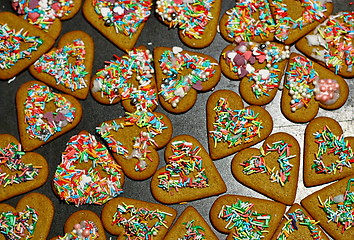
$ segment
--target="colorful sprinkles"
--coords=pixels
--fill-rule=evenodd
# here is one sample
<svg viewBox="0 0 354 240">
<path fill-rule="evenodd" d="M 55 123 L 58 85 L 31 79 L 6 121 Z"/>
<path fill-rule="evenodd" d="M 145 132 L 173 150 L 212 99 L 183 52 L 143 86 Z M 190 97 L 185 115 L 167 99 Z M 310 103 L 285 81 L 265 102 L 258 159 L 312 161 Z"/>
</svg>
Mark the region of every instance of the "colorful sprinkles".
<svg viewBox="0 0 354 240">
<path fill-rule="evenodd" d="M 66 233 L 65 235 L 61 237 L 60 236 L 56 239 L 59 240 L 94 240 L 98 238 L 99 237 L 98 230 L 98 229 L 93 221 L 89 221 L 85 220 L 79 223 L 75 224 L 72 231 L 70 233 Z"/>
<path fill-rule="evenodd" d="M 186 232 L 185 233 L 181 239 L 180 237 L 176 240 L 201 240 L 206 239 L 205 233 L 205 229 L 202 227 L 198 225 L 195 225 L 195 220 L 191 220 L 189 221 L 181 224 L 185 225 Z"/>
<path fill-rule="evenodd" d="M 122 171 L 120 166 L 113 159 L 104 145 L 99 142 L 97 142 L 94 136 L 90 134 L 79 134 L 70 138 L 70 139 L 65 150 L 62 154 L 62 160 L 56 170 L 54 177 L 53 184 L 60 198 L 70 203 L 74 203 L 76 206 L 84 204 L 96 204 L 101 205 L 113 198 L 118 196 L 123 192 L 121 184 Z M 87 163 L 91 161 L 91 166 L 88 170 L 84 169 L 80 169 L 75 165 L 80 164 Z M 101 168 L 105 174 L 99 173 Z"/>
</svg>

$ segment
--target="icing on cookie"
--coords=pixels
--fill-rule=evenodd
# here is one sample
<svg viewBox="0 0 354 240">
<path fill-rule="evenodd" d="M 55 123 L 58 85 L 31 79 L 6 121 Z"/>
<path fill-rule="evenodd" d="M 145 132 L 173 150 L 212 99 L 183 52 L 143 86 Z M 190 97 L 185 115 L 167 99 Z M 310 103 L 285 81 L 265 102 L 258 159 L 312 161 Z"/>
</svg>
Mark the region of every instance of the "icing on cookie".
<svg viewBox="0 0 354 240">
<path fill-rule="evenodd" d="M 85 220 L 79 223 L 75 224 L 72 231 L 70 233 L 66 233 L 63 237 L 58 236 L 57 240 L 94 240 L 98 238 L 98 236 L 99 238 L 98 229 L 93 221 L 89 221 Z"/>
<path fill-rule="evenodd" d="M 183 97 L 188 93 L 191 88 L 198 90 L 202 89 L 201 83 L 208 80 L 210 78 L 215 74 L 215 70 L 213 66 L 218 64 L 216 63 L 212 63 L 209 59 L 195 55 L 191 55 L 187 53 L 182 53 L 182 48 L 178 47 L 173 47 L 172 52 L 171 50 L 167 50 L 163 52 L 159 60 L 160 66 L 162 73 L 166 76 L 163 80 L 159 94 L 163 97 L 166 102 L 168 102 L 175 108 Z M 188 71 L 188 74 L 180 76 L 187 71 Z"/>
<path fill-rule="evenodd" d="M 323 130 L 319 130 L 319 131 L 313 134 L 314 135 L 315 141 L 318 145 L 318 149 L 315 155 L 316 158 L 312 167 L 316 173 L 321 174 L 334 174 L 338 171 L 341 172 L 343 168 L 348 167 L 346 168 L 351 168 L 351 164 L 354 163 L 354 156 L 353 151 L 349 143 L 345 139 L 342 135 L 338 136 L 332 133 L 328 126 L 325 126 Z M 338 157 L 336 161 L 331 163 L 327 165 L 323 162 L 323 158 L 327 155 L 334 155 Z"/>
<path fill-rule="evenodd" d="M 34 166 L 31 163 L 27 164 L 22 162 L 21 157 L 26 154 L 21 149 L 21 144 L 10 143 L 4 148 L 0 148 L 0 187 L 5 187 L 11 185 L 20 184 L 20 183 L 34 180 L 39 173 L 41 166 Z M 10 174 L 5 171 L 5 168 L 9 169 L 12 172 L 16 172 L 16 174 Z"/>
<path fill-rule="evenodd" d="M 315 95 L 315 99 L 326 105 L 330 105 L 333 104 L 339 99 L 340 95 L 340 87 L 338 83 L 335 79 L 315 79 L 313 83 L 315 87 L 314 91 Z"/>
<path fill-rule="evenodd" d="M 29 36 L 27 31 L 25 33 L 23 29 L 18 30 L 12 29 L 6 24 L 0 24 L 0 69 L 9 69 L 15 65 L 18 61 L 22 59 L 31 58 L 31 53 L 35 51 L 43 44 L 43 40 L 37 36 Z M 27 48 L 23 50 L 23 46 L 27 46 Z"/>
<path fill-rule="evenodd" d="M 171 147 L 172 151 L 172 155 L 168 157 L 168 163 L 165 168 L 165 171 L 159 174 L 158 178 L 159 180 L 159 187 L 166 191 L 171 191 L 173 188 L 177 191 L 182 188 L 203 188 L 208 187 L 208 178 L 202 165 L 202 158 L 197 154 L 200 150 L 199 145 L 193 148 L 193 144 L 189 142 L 183 141 L 173 141 Z"/>
<path fill-rule="evenodd" d="M 256 156 L 253 156 L 249 159 L 239 164 L 243 167 L 243 172 L 245 175 L 249 175 L 257 173 L 265 173 L 269 175 L 269 179 L 273 182 L 279 183 L 282 187 L 290 180 L 290 176 L 293 166 L 289 161 L 297 155 L 291 155 L 291 145 L 282 140 L 270 144 L 267 144 L 265 148 L 266 149 L 260 148 L 260 155 Z M 273 153 L 279 154 L 276 160 L 279 164 L 280 170 L 274 168 L 270 169 L 265 160 L 266 156 Z"/>
<path fill-rule="evenodd" d="M 178 240 L 202 240 L 206 239 L 205 233 L 205 229 L 202 227 L 198 225 L 195 225 L 195 220 L 190 220 L 190 221 L 182 223 L 184 225 L 185 225 L 186 232 L 184 233 L 183 238 L 180 238 L 179 236 Z"/>
<path fill-rule="evenodd" d="M 112 25 L 115 29 L 116 33 L 121 33 L 127 36 L 131 37 L 135 34 L 142 23 L 146 22 L 151 13 L 152 0 L 93 0 L 92 5 L 95 11 L 100 17 L 104 21 L 104 25 L 108 27 Z"/>
<path fill-rule="evenodd" d="M 170 28 L 177 27 L 182 30 L 182 34 L 191 38 L 200 39 L 204 32 L 205 28 L 208 23 L 213 17 L 211 13 L 211 9 L 215 0 L 160 0 L 156 2 L 156 13 L 161 17 L 163 21 L 167 21 Z"/>
<path fill-rule="evenodd" d="M 55 51 L 50 52 L 41 56 L 34 64 L 35 70 L 39 73 L 46 73 L 54 77 L 58 85 L 62 85 L 74 91 L 87 87 L 84 79 L 87 74 L 85 64 L 84 65 L 86 52 L 84 42 L 80 39 L 75 39 L 72 43 L 68 44 L 61 48 Z"/>
</svg>

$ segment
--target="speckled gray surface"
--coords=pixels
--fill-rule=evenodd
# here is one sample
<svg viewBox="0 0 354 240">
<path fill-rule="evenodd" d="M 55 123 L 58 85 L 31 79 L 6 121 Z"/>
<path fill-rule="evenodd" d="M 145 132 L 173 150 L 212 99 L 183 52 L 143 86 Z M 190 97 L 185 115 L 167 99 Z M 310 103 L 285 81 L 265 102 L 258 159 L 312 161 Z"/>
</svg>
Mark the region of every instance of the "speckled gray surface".
<svg viewBox="0 0 354 240">
<path fill-rule="evenodd" d="M 48 181 L 45 185 L 34 191 L 45 194 L 52 200 L 55 206 L 55 215 L 49 238 L 63 234 L 63 225 L 70 214 L 80 209 L 88 209 L 100 214 L 102 206 L 83 206 L 77 207 L 60 202 L 51 189 L 51 181 L 57 165 L 61 158 L 61 152 L 65 149 L 65 145 L 71 136 L 85 129 L 93 134 L 96 126 L 102 122 L 122 116 L 124 112 L 120 104 L 109 106 L 99 104 L 89 95 L 86 100 L 80 101 L 83 108 L 83 118 L 79 125 L 74 129 L 35 151 L 45 156 L 50 166 L 50 173 Z M 213 42 L 209 47 L 198 50 L 189 49 L 180 41 L 177 35 L 177 30 L 168 28 L 157 20 L 156 16 L 151 16 L 136 45 L 146 45 L 151 51 L 154 47 L 161 46 L 171 47 L 180 46 L 187 50 L 192 50 L 208 54 L 218 59 L 222 50 L 228 43 L 218 34 Z M 212 91 L 199 94 L 195 106 L 188 112 L 178 115 L 167 113 L 159 106 L 156 111 L 160 111 L 167 114 L 173 122 L 174 129 L 173 136 L 181 134 L 189 134 L 195 137 L 207 148 L 207 137 L 205 107 L 206 102 Z M 6 133 L 11 134 L 18 138 L 18 133 L 15 103 L 16 92 L 22 83 L 34 79 L 27 70 L 16 76 L 16 80 L 10 83 L 6 81 L 0 81 L 0 111 L 1 115 L 0 126 L 0 133 Z M 102 67 L 105 60 L 110 60 L 114 54 L 123 56 L 123 52 L 113 45 L 86 21 L 80 11 L 74 18 L 63 23 L 62 34 L 74 30 L 83 30 L 93 37 L 95 44 L 95 56 L 93 72 Z M 283 117 L 279 107 L 281 92 L 278 92 L 275 99 L 265 107 L 271 114 L 274 120 L 274 132 L 285 131 L 295 136 L 302 147 L 306 124 L 298 124 L 290 122 Z M 214 162 L 227 184 L 227 193 L 266 198 L 262 195 L 242 185 L 232 176 L 230 166 L 233 155 Z M 353 92 L 350 91 L 348 100 L 342 108 L 334 111 L 319 110 L 318 116 L 329 116 L 339 121 L 344 129 L 344 136 L 354 136 L 354 120 L 353 115 L 354 111 Z M 152 196 L 149 188 L 150 180 L 137 182 L 126 178 L 123 196 L 147 201 L 156 202 Z M 209 210 L 213 202 L 217 198 L 216 196 L 187 203 L 196 208 L 205 218 L 209 222 Z M 324 186 L 305 188 L 302 182 L 302 172 L 300 172 L 299 186 L 296 199 L 297 203 L 305 196 Z M 230 89 L 238 92 L 239 81 L 231 81 L 223 76 L 215 89 Z M 335 12 L 343 10 L 354 11 L 354 5 L 349 5 L 351 1 L 341 0 L 334 0 Z M 0 0 L 0 11 L 11 11 L 10 0 Z M 234 5 L 234 0 L 224 0 L 222 6 L 222 14 Z M 18 196 L 4 202 L 15 205 L 22 196 Z M 180 214 L 187 205 L 172 205 Z M 353 79 L 346 79 L 351 90 L 353 89 Z M 225 234 L 219 233 L 215 230 L 220 239 L 227 238 Z M 158 152 L 162 159 L 164 148 Z M 297 51 L 292 46 L 291 51 Z M 163 166 L 163 160 L 159 165 Z M 107 232 L 107 237 L 111 236 Z"/>
</svg>

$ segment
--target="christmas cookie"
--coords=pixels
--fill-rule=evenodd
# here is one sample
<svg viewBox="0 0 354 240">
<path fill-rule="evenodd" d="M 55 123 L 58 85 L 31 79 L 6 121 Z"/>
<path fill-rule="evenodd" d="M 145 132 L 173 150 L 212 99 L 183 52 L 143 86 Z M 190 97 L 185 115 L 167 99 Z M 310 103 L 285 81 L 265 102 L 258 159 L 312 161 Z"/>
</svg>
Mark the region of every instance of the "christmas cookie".
<svg viewBox="0 0 354 240">
<path fill-rule="evenodd" d="M 183 43 L 192 48 L 203 48 L 209 46 L 214 39 L 216 34 L 222 1 L 220 0 L 174 0 L 170 1 L 162 0 L 158 0 L 156 3 L 156 13 L 159 19 L 170 28 L 178 28 L 179 37 Z"/>
<path fill-rule="evenodd" d="M 340 240 L 354 239 L 354 229 L 351 227 L 353 223 L 353 213 L 354 195 L 353 186 L 354 180 L 353 176 L 350 176 L 334 183 L 313 193 L 302 200 L 301 203 L 304 207 L 315 220 L 320 222 L 319 224 L 333 239 Z"/>
<path fill-rule="evenodd" d="M 37 148 L 69 131 L 73 128 L 80 122 L 82 115 L 81 103 L 73 97 L 69 95 L 52 92 L 48 86 L 38 81 L 29 81 L 21 85 L 17 92 L 16 99 L 16 104 L 19 130 L 21 143 L 25 151 L 30 151 Z"/>
<path fill-rule="evenodd" d="M 19 17 L 9 12 L 0 12 L 0 43 L 2 47 L 0 53 L 0 79 L 9 79 L 15 76 L 37 60 L 38 58 L 52 47 L 54 43 L 54 39 L 40 30 Z"/>
<path fill-rule="evenodd" d="M 113 156 L 121 167 L 126 176 L 135 180 L 144 180 L 152 176 L 155 172 L 159 164 L 159 156 L 156 150 L 165 146 L 171 138 L 173 129 L 170 119 L 164 114 L 156 112 L 137 111 L 133 113 L 128 113 L 123 117 L 101 123 L 96 129 L 97 133 L 101 136 L 108 146 L 111 151 Z"/>
<path fill-rule="evenodd" d="M 126 238 L 127 239 L 136 239 L 137 237 L 145 239 L 150 239 L 159 240 L 163 239 L 176 217 L 177 213 L 175 209 L 159 204 L 128 198 L 119 197 L 110 201 L 103 207 L 101 217 L 104 226 L 107 231 L 113 235 L 119 235 L 120 239 Z"/>
<path fill-rule="evenodd" d="M 180 135 L 173 138 L 166 147 L 165 156 L 166 166 L 159 169 L 152 178 L 151 183 L 151 191 L 154 197 L 159 201 L 166 204 L 171 204 L 194 200 L 220 194 L 226 192 L 226 186 L 223 180 L 208 153 L 200 143 L 198 140 L 188 135 Z"/>
<path fill-rule="evenodd" d="M 281 83 L 282 76 L 290 54 L 289 46 L 280 43 L 272 42 L 264 42 L 260 43 L 252 42 L 242 42 L 229 45 L 222 52 L 220 59 L 220 65 L 224 75 L 233 80 L 241 79 L 239 88 L 240 90 L 240 94 L 245 101 L 253 105 L 264 105 L 270 102 L 274 98 Z"/>
<path fill-rule="evenodd" d="M 354 26 L 353 18 L 354 16 L 354 12 L 341 12 L 331 16 L 324 22 L 319 25 L 310 33 L 301 39 L 296 44 L 296 48 L 309 57 L 315 60 L 343 77 L 350 78 L 354 77 L 353 63 L 354 61 L 354 40 L 351 33 Z"/>
<path fill-rule="evenodd" d="M 284 81 L 284 87 L 281 99 L 281 110 L 285 117 L 291 121 L 296 122 L 308 122 L 316 116 L 320 107 L 324 109 L 331 110 L 339 108 L 347 101 L 349 89 L 348 85 L 344 79 L 327 69 L 304 56 L 292 52 L 286 71 Z"/>
<path fill-rule="evenodd" d="M 14 136 L 7 134 L 0 134 L 0 202 L 14 196 L 28 192 L 41 186 L 46 182 L 48 175 L 48 165 L 46 159 L 40 154 L 32 152 L 24 152 L 18 140 Z"/>
<path fill-rule="evenodd" d="M 70 95 L 80 99 L 85 99 L 89 92 L 92 67 L 94 56 L 94 46 L 93 39 L 86 33 L 82 31 L 73 31 L 67 33 L 61 37 L 57 47 L 40 57 L 29 69 L 32 75 L 37 79 L 42 81 L 48 85 Z"/>
<path fill-rule="evenodd" d="M 236 179 L 245 185 L 279 202 L 290 205 L 294 202 L 296 194 L 300 163 L 300 146 L 296 139 L 292 136 L 284 132 L 280 132 L 271 135 L 266 139 L 260 149 L 252 148 L 245 149 L 236 154 L 232 161 L 231 165 L 233 174 Z"/>
<path fill-rule="evenodd" d="M 106 61 L 105 64 L 105 68 L 99 69 L 93 77 L 91 85 L 91 92 L 94 98 L 99 102 L 105 104 L 114 104 L 120 101 L 125 110 L 129 112 L 133 112 L 136 110 L 144 110 L 153 111 L 156 107 L 158 103 L 157 92 L 152 55 L 146 47 L 141 46 L 127 52 L 127 54 L 121 57 L 115 56 L 116 60 Z"/>
<path fill-rule="evenodd" d="M 354 137 L 343 137 L 343 131 L 339 123 L 334 119 L 327 117 L 317 117 L 309 122 L 305 130 L 304 151 L 304 165 L 303 169 L 304 175 L 304 184 L 309 187 L 334 181 L 354 174 L 354 169 L 352 165 L 354 162 L 354 155 L 352 147 L 354 144 Z"/>
<path fill-rule="evenodd" d="M 267 138 L 273 128 L 273 121 L 271 116 L 268 111 L 261 107 L 252 105 L 245 108 L 241 98 L 238 94 L 230 90 L 217 90 L 208 99 L 206 109 L 207 120 L 208 140 L 209 152 L 212 159 L 219 159 L 230 155 L 255 144 Z"/>
<path fill-rule="evenodd" d="M 109 0 L 85 0 L 83 7 L 83 12 L 84 16 L 91 24 L 95 28 L 99 31 L 115 45 L 124 51 L 131 50 L 135 45 L 152 11 L 152 0 L 119 0 L 115 1 Z"/>
<path fill-rule="evenodd" d="M 173 225 L 166 235 L 164 239 L 199 239 L 218 240 L 218 238 L 215 234 L 212 229 L 209 225 L 195 208 L 191 206 L 187 206 L 178 218 Z"/>
<path fill-rule="evenodd" d="M 3 203 L 0 204 L 0 239 L 46 239 L 49 233 L 51 226 L 54 214 L 54 207 L 52 201 L 47 197 L 39 193 L 29 193 L 19 200 L 15 209 L 10 205 Z"/>
<path fill-rule="evenodd" d="M 219 81 L 221 76 L 221 70 L 217 60 L 216 60 L 210 56 L 200 53 L 183 50 L 182 48 L 178 47 L 169 48 L 165 47 L 158 47 L 154 49 L 154 60 L 156 72 L 156 78 L 160 102 L 163 108 L 172 113 L 182 113 L 187 111 L 193 107 L 196 101 L 198 93 L 208 91 L 214 88 Z"/>
<path fill-rule="evenodd" d="M 236 195 L 231 195 L 224 195 L 216 199 L 210 210 L 210 219 L 212 224 L 218 231 L 229 234 L 227 239 L 259 239 L 270 240 L 282 218 L 285 211 L 285 205 L 273 201 Z"/>
</svg>

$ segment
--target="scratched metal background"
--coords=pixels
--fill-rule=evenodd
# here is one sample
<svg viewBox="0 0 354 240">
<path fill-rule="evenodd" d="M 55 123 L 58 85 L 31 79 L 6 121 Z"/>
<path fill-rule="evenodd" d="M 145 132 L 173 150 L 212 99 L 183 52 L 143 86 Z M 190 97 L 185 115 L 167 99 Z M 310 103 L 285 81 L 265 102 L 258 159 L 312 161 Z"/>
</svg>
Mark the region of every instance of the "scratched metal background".
<svg viewBox="0 0 354 240">
<path fill-rule="evenodd" d="M 63 224 L 72 212 L 82 209 L 89 209 L 100 215 L 102 206 L 83 206 L 77 207 L 61 203 L 51 190 L 51 181 L 57 165 L 60 161 L 61 153 L 70 137 L 85 129 L 93 134 L 97 125 L 104 121 L 123 116 L 124 112 L 120 104 L 109 106 L 99 104 L 89 95 L 86 100 L 80 101 L 83 107 L 83 118 L 79 125 L 74 129 L 35 151 L 46 157 L 50 167 L 50 174 L 47 183 L 36 191 L 44 194 L 52 200 L 55 206 L 55 217 L 48 238 L 63 234 Z M 180 46 L 187 50 L 197 51 L 208 54 L 218 59 L 223 48 L 229 44 L 218 34 L 213 42 L 209 47 L 199 50 L 189 49 L 179 40 L 176 29 L 169 29 L 157 20 L 156 16 L 151 15 L 136 45 L 145 45 L 152 51 L 154 47 L 163 46 L 169 47 Z M 160 106 L 155 110 L 167 114 L 173 122 L 174 130 L 173 136 L 181 134 L 189 134 L 195 137 L 207 148 L 207 137 L 205 109 L 206 100 L 212 92 L 199 94 L 195 106 L 188 112 L 178 115 L 168 113 Z M 15 105 L 15 98 L 16 92 L 20 85 L 27 81 L 34 79 L 27 70 L 17 76 L 16 80 L 10 83 L 6 81 L 0 81 L 0 133 L 6 133 L 11 134 L 18 138 L 17 119 Z M 110 60 L 114 54 L 120 56 L 124 53 L 111 43 L 87 22 L 80 11 L 73 19 L 63 22 L 62 34 L 75 30 L 83 30 L 92 36 L 95 42 L 95 55 L 93 72 L 102 67 L 105 60 Z M 274 120 L 274 127 L 273 132 L 285 131 L 296 137 L 302 147 L 306 124 L 296 124 L 284 119 L 279 107 L 281 92 L 278 92 L 275 99 L 265 107 L 271 114 Z M 232 176 L 230 166 L 233 155 L 228 157 L 215 161 L 216 166 L 227 184 L 227 194 L 237 194 L 262 198 L 266 197 L 241 184 Z M 354 110 L 353 93 L 350 92 L 349 98 L 343 107 L 334 111 L 319 110 L 318 116 L 329 116 L 339 121 L 343 128 L 345 136 L 354 136 L 354 120 L 353 116 Z M 126 178 L 123 196 L 152 202 L 156 202 L 149 191 L 149 180 L 137 182 Z M 210 224 L 208 215 L 210 207 L 216 198 L 216 196 L 187 203 L 196 208 Z M 300 171 L 299 185 L 296 199 L 297 203 L 305 196 L 324 186 L 305 188 L 302 182 L 302 172 Z M 231 81 L 223 76 L 215 89 L 230 89 L 238 92 L 239 81 Z M 351 0 L 334 0 L 334 13 L 345 10 L 354 12 L 354 5 L 350 5 Z M 12 11 L 9 0 L 0 0 L 0 11 Z M 228 9 L 234 6 L 234 0 L 223 0 L 221 15 Z M 22 196 L 18 196 L 3 202 L 14 206 Z M 172 205 L 180 214 L 187 205 Z M 353 79 L 346 79 L 351 91 L 353 89 Z M 221 240 L 227 236 L 214 230 Z M 158 152 L 162 160 L 164 148 Z M 114 237 L 106 233 L 108 238 Z M 297 51 L 292 46 L 291 51 Z M 159 166 L 163 166 L 163 159 Z"/>
</svg>

